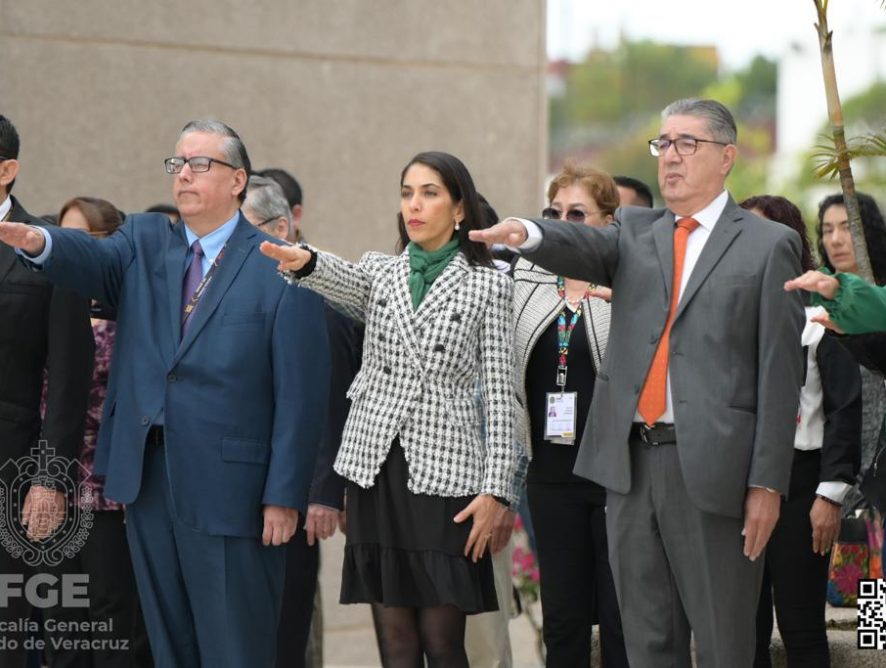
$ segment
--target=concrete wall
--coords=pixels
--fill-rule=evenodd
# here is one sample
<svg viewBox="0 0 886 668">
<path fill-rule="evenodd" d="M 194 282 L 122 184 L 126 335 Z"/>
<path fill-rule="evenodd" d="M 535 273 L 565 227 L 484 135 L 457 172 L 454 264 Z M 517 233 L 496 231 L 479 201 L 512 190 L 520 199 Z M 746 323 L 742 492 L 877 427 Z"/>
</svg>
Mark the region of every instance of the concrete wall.
<svg viewBox="0 0 886 668">
<path fill-rule="evenodd" d="M 352 258 L 369 249 L 390 250 L 396 236 L 394 219 L 398 206 L 398 174 L 407 160 L 420 150 L 445 149 L 464 159 L 480 189 L 501 213 L 534 213 L 540 205 L 546 150 L 547 123 L 544 84 L 544 0 L 209 0 L 136 2 L 132 0 L 27 0 L 0 0 L 0 42 L 4 46 L 0 79 L 0 112 L 11 118 L 22 136 L 21 173 L 14 192 L 35 213 L 55 212 L 69 196 L 84 194 L 106 197 L 125 210 L 136 211 L 158 201 L 169 201 L 171 184 L 162 167 L 184 122 L 209 115 L 226 121 L 242 135 L 255 167 L 280 166 L 294 172 L 306 191 L 305 233 L 312 241 Z"/>
</svg>

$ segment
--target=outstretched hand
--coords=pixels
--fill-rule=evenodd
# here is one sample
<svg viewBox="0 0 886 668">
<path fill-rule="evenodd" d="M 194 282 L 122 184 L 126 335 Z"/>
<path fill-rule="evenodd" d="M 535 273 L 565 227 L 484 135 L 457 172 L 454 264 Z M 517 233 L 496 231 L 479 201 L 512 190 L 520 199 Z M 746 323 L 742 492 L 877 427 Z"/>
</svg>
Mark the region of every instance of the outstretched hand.
<svg viewBox="0 0 886 668">
<path fill-rule="evenodd" d="M 41 254 L 45 247 L 45 240 L 43 234 L 29 225 L 21 223 L 7 222 L 0 222 L 0 241 L 12 247 L 21 249 L 27 254 L 31 256 L 37 256 Z"/>
<path fill-rule="evenodd" d="M 800 289 L 805 291 L 817 293 L 829 300 L 834 299 L 840 287 L 839 279 L 819 271 L 808 271 L 802 275 L 786 282 L 784 287 L 786 291 L 792 291 Z"/>
<path fill-rule="evenodd" d="M 469 240 L 483 243 L 490 247 L 496 244 L 501 244 L 515 248 L 523 244 L 528 238 L 527 232 L 525 227 L 521 222 L 511 218 L 503 221 L 486 229 L 469 231 Z"/>
<path fill-rule="evenodd" d="M 311 252 L 298 246 L 292 245 L 280 245 L 267 241 L 261 243 L 259 250 L 265 255 L 279 262 L 278 269 L 281 271 L 298 271 L 308 264 L 311 258 Z"/>
</svg>

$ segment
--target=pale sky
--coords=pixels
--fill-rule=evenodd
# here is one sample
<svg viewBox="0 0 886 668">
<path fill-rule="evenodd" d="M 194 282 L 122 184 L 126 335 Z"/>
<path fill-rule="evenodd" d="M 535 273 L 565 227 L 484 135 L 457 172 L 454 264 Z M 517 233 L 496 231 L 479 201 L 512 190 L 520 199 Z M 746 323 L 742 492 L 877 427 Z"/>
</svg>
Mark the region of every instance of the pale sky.
<svg viewBox="0 0 886 668">
<path fill-rule="evenodd" d="M 801 42 L 811 47 L 817 46 L 816 11 L 811 0 L 548 0 L 547 50 L 550 58 L 580 59 L 592 43 L 608 49 L 616 45 L 620 32 L 632 39 L 648 38 L 667 43 L 716 45 L 725 66 L 730 69 L 743 67 L 759 52 L 774 59 L 794 42 Z M 853 30 L 869 30 L 871 26 L 886 27 L 886 11 L 879 0 L 829 0 L 828 22 L 834 33 L 836 55 L 839 61 L 840 39 L 851 39 Z"/>
</svg>

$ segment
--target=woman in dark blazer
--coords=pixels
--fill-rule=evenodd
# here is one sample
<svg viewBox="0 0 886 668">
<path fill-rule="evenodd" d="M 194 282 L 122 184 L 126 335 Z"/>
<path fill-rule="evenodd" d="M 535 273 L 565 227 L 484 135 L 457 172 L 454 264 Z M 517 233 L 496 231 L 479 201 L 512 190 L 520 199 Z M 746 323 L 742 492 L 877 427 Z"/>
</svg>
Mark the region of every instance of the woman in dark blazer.
<svg viewBox="0 0 886 668">
<path fill-rule="evenodd" d="M 415 667 L 426 657 L 430 666 L 468 666 L 464 648 L 465 615 L 498 609 L 488 548 L 495 517 L 518 498 L 516 475 L 520 450 L 514 438 L 513 332 L 511 318 L 512 280 L 494 269 L 488 248 L 468 240 L 468 230 L 483 227 L 476 190 L 465 166 L 447 153 L 427 152 L 415 156 L 401 172 L 399 227 L 403 252 L 397 256 L 369 252 L 356 264 L 308 247 L 262 245 L 262 251 L 278 260 L 286 278 L 317 291 L 366 321 L 362 368 L 347 392 L 352 404 L 334 469 L 347 478 L 347 535 L 341 598 L 342 603 L 372 602 L 379 626 L 383 665 Z M 481 437 L 481 414 L 485 422 L 485 442 Z"/>
<path fill-rule="evenodd" d="M 595 378 L 606 350 L 610 309 L 608 302 L 594 295 L 605 294 L 586 283 L 554 275 L 521 257 L 514 266 L 515 350 L 519 392 L 523 398 L 518 428 L 532 455 L 527 478 L 529 506 L 536 535 L 539 562 L 544 638 L 548 667 L 590 666 L 592 625 L 599 620 L 604 667 L 627 666 L 619 611 L 607 553 L 605 521 L 605 489 L 572 473 L 591 403 Z M 542 212 L 545 218 L 565 219 L 578 224 L 604 226 L 611 222 L 619 200 L 616 184 L 608 174 L 587 166 L 568 163 L 548 189 L 549 206 Z M 572 425 L 556 419 L 567 410 L 575 411 Z"/>
<path fill-rule="evenodd" d="M 862 394 L 861 376 L 850 354 L 817 323 L 808 319 L 801 336 L 806 356 L 805 377 L 800 396 L 789 492 L 782 504 L 779 518 L 766 549 L 763 581 L 757 615 L 757 632 L 755 668 L 768 668 L 772 665 L 769 650 L 773 621 L 773 603 L 790 668 L 828 668 L 830 664 L 825 617 L 825 606 L 830 549 L 839 532 L 843 503 L 852 488 L 861 460 Z M 783 197 L 763 195 L 747 199 L 739 205 L 765 218 L 788 225 L 799 234 L 802 242 L 802 264 L 805 271 L 815 266 L 802 215 L 795 205 Z M 807 318 L 815 317 L 818 309 L 806 307 Z"/>
</svg>

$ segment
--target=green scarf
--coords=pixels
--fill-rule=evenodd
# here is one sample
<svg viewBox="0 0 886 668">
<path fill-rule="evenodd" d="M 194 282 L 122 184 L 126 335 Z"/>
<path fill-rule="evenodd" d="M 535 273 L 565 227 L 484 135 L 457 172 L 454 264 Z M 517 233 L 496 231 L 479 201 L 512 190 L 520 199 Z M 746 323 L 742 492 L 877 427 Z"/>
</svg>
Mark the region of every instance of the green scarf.
<svg viewBox="0 0 886 668">
<path fill-rule="evenodd" d="M 459 251 L 459 238 L 455 238 L 439 249 L 429 252 L 424 250 L 418 245 L 411 242 L 407 247 L 409 255 L 410 274 L 408 282 L 414 310 L 417 310 L 420 304 L 430 289 L 432 284 L 448 265 L 453 258 Z"/>
</svg>

